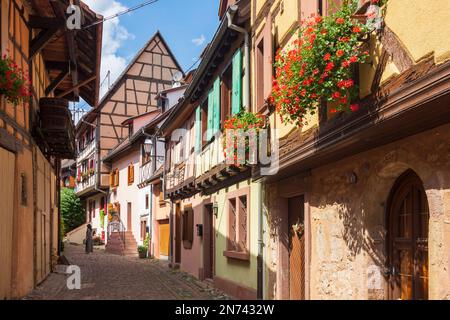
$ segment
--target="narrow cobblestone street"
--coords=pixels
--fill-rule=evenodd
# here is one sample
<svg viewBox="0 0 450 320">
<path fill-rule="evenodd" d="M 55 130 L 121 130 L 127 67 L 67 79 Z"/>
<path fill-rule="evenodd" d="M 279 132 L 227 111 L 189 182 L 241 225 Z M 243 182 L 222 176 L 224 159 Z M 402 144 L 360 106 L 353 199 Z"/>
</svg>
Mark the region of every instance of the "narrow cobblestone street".
<svg viewBox="0 0 450 320">
<path fill-rule="evenodd" d="M 64 253 L 70 264 L 79 266 L 81 270 L 81 290 L 69 290 L 66 285 L 67 275 L 63 273 L 65 269 L 58 266 L 59 272 L 53 273 L 25 299 L 30 300 L 87 300 L 94 299 L 101 300 L 118 299 L 122 300 L 143 299 L 167 299 L 174 300 L 193 299 L 210 300 L 229 299 L 229 297 L 199 281 L 186 273 L 170 269 L 161 262 L 154 260 L 120 256 L 105 253 L 103 249 L 95 249 L 93 254 L 85 254 L 82 246 L 66 245 Z"/>
</svg>

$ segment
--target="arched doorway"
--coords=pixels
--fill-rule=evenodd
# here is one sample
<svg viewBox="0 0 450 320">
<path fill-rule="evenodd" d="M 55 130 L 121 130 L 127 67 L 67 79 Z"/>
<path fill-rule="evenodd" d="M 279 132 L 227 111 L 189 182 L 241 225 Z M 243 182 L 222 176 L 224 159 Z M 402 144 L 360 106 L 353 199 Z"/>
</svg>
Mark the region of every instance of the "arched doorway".
<svg viewBox="0 0 450 320">
<path fill-rule="evenodd" d="M 399 177 L 392 188 L 388 205 L 388 235 L 387 239 L 388 247 L 388 265 L 390 273 L 389 282 L 389 298 L 406 300 L 415 299 L 428 299 L 428 238 L 429 210 L 426 196 L 422 182 L 418 176 L 412 170 L 408 170 Z"/>
</svg>

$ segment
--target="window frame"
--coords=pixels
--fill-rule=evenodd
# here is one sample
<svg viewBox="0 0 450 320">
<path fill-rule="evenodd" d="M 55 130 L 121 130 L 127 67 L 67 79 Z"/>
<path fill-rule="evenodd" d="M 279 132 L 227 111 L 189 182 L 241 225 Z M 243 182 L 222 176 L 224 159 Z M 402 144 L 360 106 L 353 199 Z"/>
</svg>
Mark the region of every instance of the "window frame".
<svg viewBox="0 0 450 320">
<path fill-rule="evenodd" d="M 250 224 L 250 187 L 246 187 L 241 189 L 231 192 L 227 195 L 226 201 L 226 205 L 227 223 L 227 240 L 226 249 L 222 254 L 228 258 L 248 261 L 250 258 L 250 232 L 249 228 Z M 239 247 L 241 240 L 240 228 L 236 228 L 233 242 L 237 244 L 238 248 L 231 248 L 232 241 L 231 240 L 232 233 L 230 221 L 231 221 L 231 216 L 230 216 L 232 208 L 231 209 L 230 203 L 234 201 L 236 210 L 235 223 L 236 226 L 240 226 L 242 217 L 242 212 L 240 204 L 240 199 L 244 197 L 246 198 L 246 212 L 245 247 L 241 249 Z"/>
</svg>

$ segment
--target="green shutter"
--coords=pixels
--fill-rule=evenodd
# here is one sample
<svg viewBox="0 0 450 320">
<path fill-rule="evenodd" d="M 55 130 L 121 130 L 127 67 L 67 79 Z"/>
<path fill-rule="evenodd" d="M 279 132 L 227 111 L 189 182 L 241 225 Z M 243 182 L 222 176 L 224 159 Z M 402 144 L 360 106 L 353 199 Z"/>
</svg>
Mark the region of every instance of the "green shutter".
<svg viewBox="0 0 450 320">
<path fill-rule="evenodd" d="M 232 109 L 231 111 L 233 115 L 239 113 L 242 106 L 242 52 L 240 47 L 235 54 L 233 58 L 232 65 Z"/>
<path fill-rule="evenodd" d="M 201 112 L 201 108 L 199 105 L 196 110 L 195 127 L 196 125 L 195 136 L 195 151 L 198 152 L 201 150 L 202 140 L 202 131 Z"/>
<path fill-rule="evenodd" d="M 208 105 L 207 124 L 207 135 L 206 140 L 208 141 L 212 138 L 214 129 L 213 125 L 214 105 L 214 91 L 213 89 L 209 92 L 208 99 Z"/>
<path fill-rule="evenodd" d="M 220 77 L 219 77 L 215 80 L 214 85 L 214 90 L 213 88 L 214 96 L 214 104 L 213 125 L 213 130 L 214 128 L 213 134 L 216 134 L 219 130 L 220 132 L 220 110 L 221 106 L 220 99 L 221 84 Z"/>
</svg>

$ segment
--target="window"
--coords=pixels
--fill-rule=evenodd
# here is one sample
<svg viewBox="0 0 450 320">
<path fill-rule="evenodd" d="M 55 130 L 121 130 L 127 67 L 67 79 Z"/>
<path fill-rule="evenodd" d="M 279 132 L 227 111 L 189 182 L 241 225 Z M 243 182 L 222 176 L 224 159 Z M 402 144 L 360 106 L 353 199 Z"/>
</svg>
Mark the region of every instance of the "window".
<svg viewBox="0 0 450 320">
<path fill-rule="evenodd" d="M 232 258 L 243 260 L 249 260 L 249 254 L 248 223 L 249 201 L 248 203 L 249 195 L 249 188 L 240 190 L 233 193 L 228 196 L 227 210 L 228 216 L 228 226 L 227 249 L 224 253 L 225 256 Z"/>
<path fill-rule="evenodd" d="M 164 206 L 166 204 L 165 200 L 164 193 L 162 186 L 162 184 L 158 184 L 157 187 L 157 193 L 159 197 L 159 202 L 160 206 Z"/>
<path fill-rule="evenodd" d="M 119 171 L 120 170 L 116 169 L 112 171 L 110 175 L 110 184 L 112 187 L 116 187 L 119 186 Z"/>
<path fill-rule="evenodd" d="M 147 193 L 145 196 L 145 209 L 149 209 L 149 196 Z"/>
<path fill-rule="evenodd" d="M 128 134 L 130 138 L 133 134 L 133 122 L 130 122 L 128 126 Z"/>
<path fill-rule="evenodd" d="M 144 143 L 142 146 L 142 152 L 141 150 L 142 158 L 142 164 L 144 164 L 148 163 L 151 159 L 151 151 L 149 152 L 146 151 L 146 146 Z"/>
<path fill-rule="evenodd" d="M 226 119 L 231 115 L 232 88 L 232 68 L 230 65 L 225 71 L 222 76 L 221 89 L 221 128 L 222 130 Z"/>
<path fill-rule="evenodd" d="M 141 229 L 140 231 L 141 241 L 144 241 L 146 239 L 147 231 L 147 220 L 142 220 L 141 223 Z"/>
<path fill-rule="evenodd" d="M 206 139 L 206 132 L 208 128 L 208 99 L 207 99 L 201 104 L 200 108 L 201 116 L 200 114 L 201 123 L 201 147 L 205 146 L 207 142 Z"/>
<path fill-rule="evenodd" d="M 185 208 L 185 209 L 182 216 L 182 236 L 184 248 L 189 249 L 192 247 L 193 238 L 194 230 L 194 212 L 191 206 Z"/>
<path fill-rule="evenodd" d="M 131 163 L 130 164 L 128 167 L 128 175 L 127 173 L 128 179 L 128 185 L 132 185 L 134 182 L 134 165 L 135 164 Z"/>
<path fill-rule="evenodd" d="M 256 106 L 258 110 L 261 109 L 264 104 L 264 39 L 261 39 L 256 49 Z"/>
</svg>

